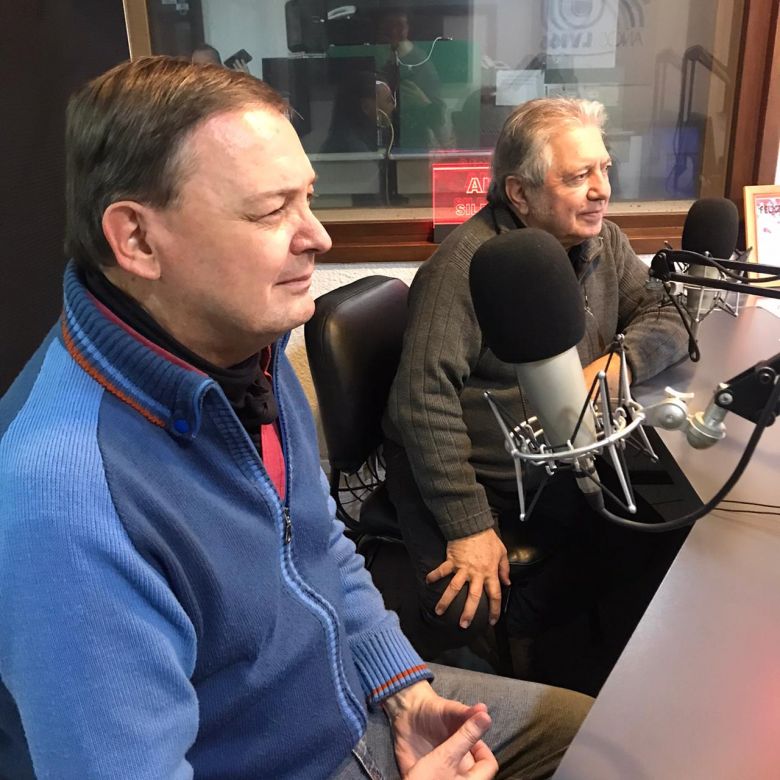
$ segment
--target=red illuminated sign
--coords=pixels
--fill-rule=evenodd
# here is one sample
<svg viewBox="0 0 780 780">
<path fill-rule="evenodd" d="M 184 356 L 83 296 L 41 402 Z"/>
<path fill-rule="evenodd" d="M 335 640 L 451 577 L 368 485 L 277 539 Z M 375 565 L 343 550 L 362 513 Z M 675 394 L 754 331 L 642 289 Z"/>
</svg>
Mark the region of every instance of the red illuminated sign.
<svg viewBox="0 0 780 780">
<path fill-rule="evenodd" d="M 478 212 L 486 204 L 486 196 L 491 177 L 490 164 L 486 163 L 432 163 L 432 187 L 433 221 L 434 225 L 460 224 Z"/>
</svg>

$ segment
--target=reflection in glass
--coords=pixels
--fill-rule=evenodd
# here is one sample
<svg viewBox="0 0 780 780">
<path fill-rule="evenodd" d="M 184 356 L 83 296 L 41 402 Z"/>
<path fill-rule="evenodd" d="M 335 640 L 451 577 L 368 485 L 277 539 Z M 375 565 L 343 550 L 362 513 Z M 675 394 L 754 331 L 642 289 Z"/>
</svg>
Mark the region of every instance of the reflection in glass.
<svg viewBox="0 0 780 780">
<path fill-rule="evenodd" d="M 320 177 L 318 207 L 389 204 L 430 207 L 430 163 L 436 159 L 488 159 L 502 122 L 514 106 L 533 97 L 561 94 L 596 99 L 604 103 L 610 116 L 608 146 L 613 158 L 613 201 L 685 200 L 723 194 L 743 0 L 529 0 L 522 2 L 486 0 L 418 0 L 399 5 L 373 0 L 194 0 L 188 3 L 147 0 L 154 51 L 199 59 L 216 53 L 251 52 L 254 58 L 243 66 L 284 93 L 294 109 L 296 127 Z"/>
</svg>

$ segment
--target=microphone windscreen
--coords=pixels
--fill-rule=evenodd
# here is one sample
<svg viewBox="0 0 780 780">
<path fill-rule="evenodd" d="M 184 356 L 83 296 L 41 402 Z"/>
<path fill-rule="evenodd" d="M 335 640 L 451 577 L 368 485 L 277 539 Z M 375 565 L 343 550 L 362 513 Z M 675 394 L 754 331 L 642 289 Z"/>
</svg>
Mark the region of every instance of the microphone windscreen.
<svg viewBox="0 0 780 780">
<path fill-rule="evenodd" d="M 739 216 L 737 208 L 730 200 L 723 198 L 704 198 L 694 202 L 685 219 L 682 236 L 682 249 L 702 254 L 708 252 L 713 257 L 719 259 L 729 259 L 736 248 L 739 224 Z"/>
<path fill-rule="evenodd" d="M 491 238 L 479 247 L 471 262 L 469 280 L 475 313 L 487 345 L 500 360 L 510 363 L 526 363 L 549 358 L 562 353 L 579 343 L 585 332 L 585 318 L 583 296 L 569 257 L 560 242 L 547 232 L 530 228 L 520 228 Z"/>
</svg>

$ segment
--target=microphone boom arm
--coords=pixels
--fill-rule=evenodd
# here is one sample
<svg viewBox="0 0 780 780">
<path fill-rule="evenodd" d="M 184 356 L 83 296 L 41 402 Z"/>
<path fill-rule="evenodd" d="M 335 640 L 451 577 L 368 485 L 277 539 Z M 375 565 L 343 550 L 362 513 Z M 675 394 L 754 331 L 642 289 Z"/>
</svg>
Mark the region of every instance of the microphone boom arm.
<svg viewBox="0 0 780 780">
<path fill-rule="evenodd" d="M 698 253 L 684 250 L 660 250 L 652 259 L 648 277 L 664 282 L 678 282 L 683 284 L 736 292 L 771 298 L 780 298 L 780 289 L 769 288 L 743 282 L 729 281 L 680 273 L 675 270 L 677 263 L 724 268 L 736 271 L 764 274 L 776 279 L 780 270 L 777 267 L 739 261 L 715 259 Z"/>
</svg>

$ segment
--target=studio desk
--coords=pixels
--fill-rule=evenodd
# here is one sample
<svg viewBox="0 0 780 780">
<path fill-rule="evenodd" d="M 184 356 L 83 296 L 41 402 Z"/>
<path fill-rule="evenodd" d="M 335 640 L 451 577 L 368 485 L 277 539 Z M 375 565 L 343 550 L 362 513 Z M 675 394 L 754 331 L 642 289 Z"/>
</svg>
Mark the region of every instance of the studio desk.
<svg viewBox="0 0 780 780">
<path fill-rule="evenodd" d="M 771 780 L 780 779 L 780 509 L 765 509 L 761 514 L 744 514 L 726 510 L 756 508 L 729 503 L 697 521 L 672 564 L 554 777 L 558 780 Z M 703 410 L 711 399 L 716 385 L 780 351 L 780 320 L 767 311 L 750 306 L 737 319 L 717 310 L 700 325 L 701 362 L 678 364 L 635 390 L 639 402 L 647 404 L 663 399 L 665 386 L 696 393 L 688 409 Z M 693 450 L 681 432 L 662 432 L 664 442 L 703 502 L 712 497 L 732 472 L 754 427 L 750 422 L 729 413 L 726 438 L 707 450 Z M 727 498 L 780 505 L 780 420 L 765 430 L 746 472 Z"/>
</svg>

